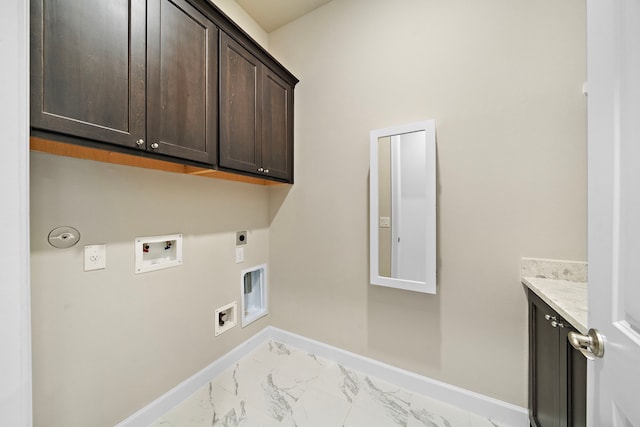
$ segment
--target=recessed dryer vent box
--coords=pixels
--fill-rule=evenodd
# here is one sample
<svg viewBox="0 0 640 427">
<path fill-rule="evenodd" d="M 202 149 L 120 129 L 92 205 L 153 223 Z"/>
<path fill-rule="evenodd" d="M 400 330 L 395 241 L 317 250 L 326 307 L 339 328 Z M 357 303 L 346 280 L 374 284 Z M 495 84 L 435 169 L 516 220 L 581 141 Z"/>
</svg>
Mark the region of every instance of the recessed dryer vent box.
<svg viewBox="0 0 640 427">
<path fill-rule="evenodd" d="M 182 264 L 182 234 L 175 234 L 171 235 L 167 235 L 135 238 L 135 273 L 138 274 L 178 266 Z"/>
<path fill-rule="evenodd" d="M 241 273 L 242 310 L 242 328 L 267 314 L 267 281 L 266 272 L 267 266 L 265 264 L 244 270 Z"/>
</svg>

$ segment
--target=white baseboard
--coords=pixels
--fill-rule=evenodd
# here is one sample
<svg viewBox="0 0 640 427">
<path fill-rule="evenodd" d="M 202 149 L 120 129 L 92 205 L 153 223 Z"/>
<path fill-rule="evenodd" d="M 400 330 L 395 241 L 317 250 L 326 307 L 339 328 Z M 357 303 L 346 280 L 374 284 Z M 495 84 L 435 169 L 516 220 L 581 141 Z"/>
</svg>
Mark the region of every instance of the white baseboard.
<svg viewBox="0 0 640 427">
<path fill-rule="evenodd" d="M 116 425 L 115 427 L 147 427 L 181 402 L 186 399 L 217 376 L 233 365 L 243 357 L 267 341 L 271 339 L 271 332 L 269 327 L 267 327 L 243 343 L 239 345 L 212 363 L 147 405 Z"/>
<path fill-rule="evenodd" d="M 336 362 L 350 368 L 397 385 L 406 389 L 464 409 L 506 425 L 517 427 L 529 426 L 528 410 L 525 408 L 458 387 L 439 381 L 372 359 L 298 335 L 273 327 L 269 327 L 269 334 L 271 339 L 309 352 Z"/>
<path fill-rule="evenodd" d="M 274 340 L 336 362 L 344 366 L 398 385 L 406 389 L 465 409 L 503 424 L 516 427 L 529 425 L 527 409 L 477 393 L 420 375 L 314 340 L 273 327 L 267 327 L 211 364 L 118 424 L 115 427 L 146 427 L 250 352 L 268 340 Z"/>
</svg>

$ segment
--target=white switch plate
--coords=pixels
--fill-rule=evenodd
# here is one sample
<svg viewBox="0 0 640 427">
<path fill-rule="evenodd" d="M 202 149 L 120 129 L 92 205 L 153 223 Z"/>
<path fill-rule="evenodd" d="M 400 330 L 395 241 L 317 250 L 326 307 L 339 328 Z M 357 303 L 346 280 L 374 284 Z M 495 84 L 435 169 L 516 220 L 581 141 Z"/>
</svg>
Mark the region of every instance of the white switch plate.
<svg viewBox="0 0 640 427">
<path fill-rule="evenodd" d="M 379 227 L 382 228 L 390 228 L 390 217 L 380 217 L 379 220 Z"/>
<path fill-rule="evenodd" d="M 102 244 L 97 245 L 92 245 L 84 246 L 84 271 L 89 271 L 102 269 L 106 269 L 106 245 Z"/>
<path fill-rule="evenodd" d="M 236 263 L 239 263 L 244 262 L 244 248 L 242 247 L 237 247 L 236 250 Z"/>
</svg>

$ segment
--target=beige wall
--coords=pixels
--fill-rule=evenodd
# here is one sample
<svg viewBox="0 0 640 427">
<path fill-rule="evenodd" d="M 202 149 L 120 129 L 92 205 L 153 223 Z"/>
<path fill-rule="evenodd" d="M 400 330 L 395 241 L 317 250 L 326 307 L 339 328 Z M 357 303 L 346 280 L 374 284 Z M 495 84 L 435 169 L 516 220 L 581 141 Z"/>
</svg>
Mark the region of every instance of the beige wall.
<svg viewBox="0 0 640 427">
<path fill-rule="evenodd" d="M 77 427 L 114 425 L 200 370 L 268 325 L 268 315 L 243 329 L 238 326 L 218 337 L 214 337 L 214 309 L 235 300 L 240 304 L 240 270 L 268 262 L 268 190 L 264 187 L 59 157 L 35 152 L 31 156 L 31 264 L 34 426 Z M 183 266 L 139 275 L 134 274 L 133 238 L 137 237 L 181 232 L 184 236 L 184 261 Z M 80 244 L 70 249 L 55 249 L 47 243 L 47 234 L 61 224 L 76 227 L 82 234 Z M 106 243 L 107 270 L 83 272 L 83 245 Z M 252 35 L 266 45 L 266 34 L 233 2 L 224 0 L 223 10 L 246 29 L 258 28 Z M 235 233 L 239 230 L 249 230 L 244 263 L 235 264 Z"/>
<path fill-rule="evenodd" d="M 580 91 L 585 78 L 585 6 L 583 0 L 554 1 L 470 0 L 439 1 L 431 0 L 336 0 L 269 35 L 270 49 L 301 81 L 296 90 L 296 184 L 290 189 L 272 189 L 270 210 L 271 322 L 275 326 L 521 406 L 526 406 L 527 357 L 526 298 L 519 280 L 519 259 L 523 256 L 584 260 L 586 256 L 586 172 L 585 97 Z M 368 286 L 368 204 L 369 130 L 432 118 L 436 120 L 438 163 L 438 294 L 434 296 Z"/>
<path fill-rule="evenodd" d="M 267 50 L 268 48 L 268 35 L 244 10 L 235 0 L 208 0 L 217 6 L 222 12 L 228 16 L 256 41 Z"/>
<path fill-rule="evenodd" d="M 236 300 L 240 304 L 240 270 L 268 262 L 268 195 L 265 187 L 105 164 L 38 153 L 31 153 L 31 239 L 34 411 L 36 426 L 63 427 L 115 424 L 209 364 L 266 326 L 268 316 L 242 329 L 238 326 L 214 339 L 214 309 Z M 135 275 L 133 243 L 135 237 L 167 234 L 183 233 L 183 266 Z M 69 249 L 55 249 L 47 243 L 47 234 L 60 224 L 76 227 L 82 236 L 79 244 Z M 108 264 L 105 270 L 83 272 L 83 245 L 106 243 Z M 249 229 L 245 263 L 235 264 L 235 231 Z"/>
<path fill-rule="evenodd" d="M 584 5 L 579 1 L 433 1 L 337 0 L 267 37 L 231 0 L 218 0 L 219 5 L 300 78 L 296 93 L 296 184 L 275 189 L 31 153 L 31 213 L 34 410 L 36 426 L 65 427 L 114 424 L 208 364 L 268 324 L 273 325 L 460 386 L 524 406 L 526 394 L 526 322 L 524 293 L 518 282 L 518 263 L 521 255 L 585 260 L 585 101 L 580 91 L 584 76 Z M 439 288 L 436 297 L 368 286 L 368 130 L 430 118 L 437 119 L 439 176 Z M 270 275 L 270 315 L 243 329 L 237 327 L 217 338 L 213 338 L 213 309 L 240 297 L 239 270 L 268 260 Z M 133 237 L 183 232 L 185 264 L 177 268 L 139 275 L 133 275 Z M 50 230 L 59 225 L 73 225 L 83 233 L 80 246 L 64 250 L 53 249 L 45 240 Z M 107 270 L 82 272 L 82 245 L 107 244 Z M 234 264 L 234 235 L 240 229 L 250 230 L 245 264 Z"/>
</svg>

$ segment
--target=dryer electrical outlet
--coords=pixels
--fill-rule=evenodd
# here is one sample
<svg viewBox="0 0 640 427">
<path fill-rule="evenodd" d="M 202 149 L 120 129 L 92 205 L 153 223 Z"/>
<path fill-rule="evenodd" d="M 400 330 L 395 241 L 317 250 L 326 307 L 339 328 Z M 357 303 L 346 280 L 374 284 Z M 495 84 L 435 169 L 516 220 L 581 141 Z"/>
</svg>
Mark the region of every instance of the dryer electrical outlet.
<svg viewBox="0 0 640 427">
<path fill-rule="evenodd" d="M 247 244 L 247 232 L 246 230 L 244 231 L 238 231 L 236 234 L 236 246 L 245 245 Z"/>
</svg>

